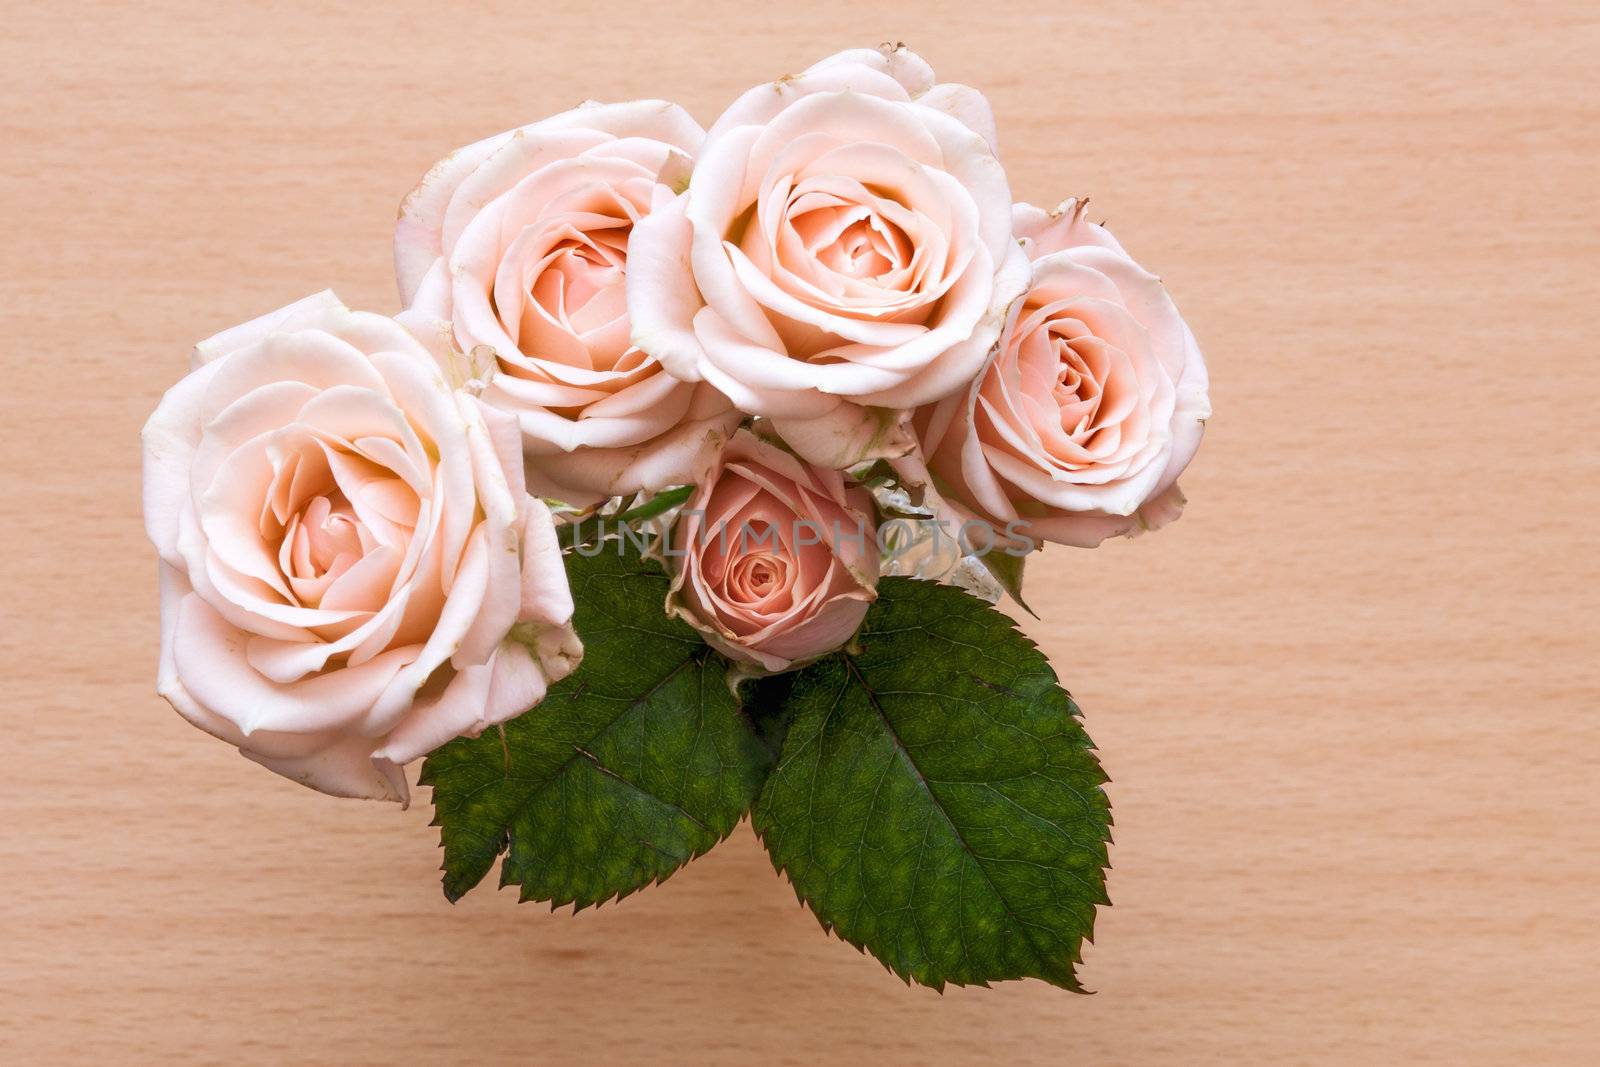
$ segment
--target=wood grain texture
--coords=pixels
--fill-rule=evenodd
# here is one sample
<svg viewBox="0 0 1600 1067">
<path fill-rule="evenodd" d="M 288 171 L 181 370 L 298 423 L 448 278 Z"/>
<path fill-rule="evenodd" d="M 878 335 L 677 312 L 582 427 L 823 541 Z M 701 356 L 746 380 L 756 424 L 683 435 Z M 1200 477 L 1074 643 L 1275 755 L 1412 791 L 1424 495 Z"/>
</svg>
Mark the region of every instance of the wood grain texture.
<svg viewBox="0 0 1600 1067">
<path fill-rule="evenodd" d="M 1596 361 L 1600 322 L 1600 10 L 1592 3 L 1341 2 L 795 4 L 622 2 L 595 5 L 5 4 L 0 56 L 2 554 L 8 575 L 0 602 L 0 1062 L 746 1063 L 1580 1063 L 1600 1044 L 1600 835 Z M 156 566 L 139 521 L 137 431 L 199 337 L 327 285 L 355 306 L 394 310 L 389 244 L 396 202 L 430 163 L 454 146 L 592 97 L 670 96 L 708 122 L 737 91 L 846 46 L 900 38 L 993 99 L 1016 194 L 1043 204 L 1086 193 L 1134 255 L 1165 276 L 1210 357 L 1217 417 L 1186 483 L 1190 514 L 1161 535 L 1089 553 L 1052 549 L 1030 569 L 1035 634 L 1081 701 L 1115 783 L 1114 896 L 1083 974 L 1098 995 L 1078 998 L 1033 982 L 939 994 L 910 988 L 816 928 L 746 830 L 662 887 L 593 913 L 552 915 L 486 888 L 451 908 L 438 892 L 428 810 L 331 801 L 270 776 L 183 724 L 153 694 Z"/>
</svg>

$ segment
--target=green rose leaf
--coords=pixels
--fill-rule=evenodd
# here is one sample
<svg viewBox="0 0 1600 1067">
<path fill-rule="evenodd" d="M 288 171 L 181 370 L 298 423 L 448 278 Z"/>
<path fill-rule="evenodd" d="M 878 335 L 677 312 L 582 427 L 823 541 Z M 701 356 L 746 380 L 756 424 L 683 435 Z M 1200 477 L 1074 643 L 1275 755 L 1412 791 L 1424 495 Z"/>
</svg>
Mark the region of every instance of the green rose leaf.
<svg viewBox="0 0 1600 1067">
<path fill-rule="evenodd" d="M 777 762 L 751 815 L 773 861 L 826 928 L 875 956 L 900 977 L 938 988 L 1032 976 L 1081 992 L 1074 970 L 1104 894 L 1110 815 L 1102 772 L 1072 701 L 1042 654 L 1005 615 L 958 589 L 906 578 L 887 578 L 853 645 L 795 674 L 783 701 L 787 730 Z"/>
<path fill-rule="evenodd" d="M 503 852 L 500 885 L 519 885 L 521 898 L 584 907 L 624 896 L 670 875 L 726 837 L 748 810 L 770 768 L 772 754 L 741 713 L 725 681 L 726 666 L 688 625 L 663 613 L 669 578 L 623 539 L 590 558 L 571 554 L 566 560 L 585 657 L 578 671 L 551 688 L 544 702 L 498 729 L 449 742 L 426 759 L 420 781 L 433 787 L 434 822 L 441 830 L 445 895 L 454 902 L 480 882 Z"/>
</svg>

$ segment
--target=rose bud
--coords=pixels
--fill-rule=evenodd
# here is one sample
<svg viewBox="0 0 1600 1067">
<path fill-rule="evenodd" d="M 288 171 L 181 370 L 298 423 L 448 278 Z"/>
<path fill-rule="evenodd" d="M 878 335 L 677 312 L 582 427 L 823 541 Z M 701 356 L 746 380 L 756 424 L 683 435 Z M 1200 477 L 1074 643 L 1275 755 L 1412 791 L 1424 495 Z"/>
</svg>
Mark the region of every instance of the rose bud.
<svg viewBox="0 0 1600 1067">
<path fill-rule="evenodd" d="M 674 571 L 667 609 L 695 626 L 712 646 L 734 660 L 766 672 L 783 671 L 838 649 L 855 633 L 875 595 L 879 559 L 870 496 L 862 487 L 847 486 L 840 472 L 810 464 L 743 429 L 732 438 L 714 469 L 704 476 L 674 526 L 669 561 Z"/>
</svg>

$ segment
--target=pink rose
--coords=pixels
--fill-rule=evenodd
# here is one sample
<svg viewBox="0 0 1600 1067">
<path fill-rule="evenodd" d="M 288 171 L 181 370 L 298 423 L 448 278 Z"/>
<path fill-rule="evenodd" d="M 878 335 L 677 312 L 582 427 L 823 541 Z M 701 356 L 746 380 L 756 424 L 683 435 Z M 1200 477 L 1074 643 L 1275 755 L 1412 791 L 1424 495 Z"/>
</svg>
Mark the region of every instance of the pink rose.
<svg viewBox="0 0 1600 1067">
<path fill-rule="evenodd" d="M 1026 204 L 1016 206 L 1015 229 L 1032 261 L 1032 281 L 1026 296 L 1011 309 L 992 364 L 969 390 L 918 411 L 914 420 L 924 458 L 943 499 L 1003 530 L 1007 526 L 1050 541 L 1092 548 L 1107 537 L 1157 528 L 1179 515 L 1183 499 L 1176 482 L 1198 448 L 1209 411 L 1207 370 L 1196 342 L 1159 279 L 1139 267 L 1105 229 L 1084 220 L 1082 204 L 1069 199 L 1053 215 Z"/>
<path fill-rule="evenodd" d="M 401 765 L 462 734 L 511 718 L 542 700 L 547 686 L 574 668 L 582 651 L 569 624 L 573 608 L 550 513 L 525 491 L 515 423 L 446 385 L 430 352 L 393 319 L 349 310 L 325 291 L 197 345 L 194 370 L 168 392 L 144 429 L 144 508 L 147 529 L 160 554 L 161 642 L 158 689 L 184 717 L 270 769 L 329 794 L 407 801 L 408 789 Z"/>
<path fill-rule="evenodd" d="M 702 477 L 674 527 L 670 560 L 675 570 L 667 608 L 699 629 L 711 645 L 734 660 L 768 671 L 780 671 L 838 649 L 856 630 L 876 594 L 878 555 L 869 494 L 858 486 L 847 487 L 840 472 L 810 464 L 742 429 L 730 441 L 717 468 Z"/>
<path fill-rule="evenodd" d="M 748 413 L 772 417 L 780 434 L 809 459 L 836 467 L 894 450 L 895 417 L 882 409 L 926 404 L 964 387 L 982 367 L 1010 304 L 1026 284 L 1026 260 L 1012 238 L 1010 191 L 994 149 L 994 120 L 986 99 L 970 87 L 936 83 L 927 63 L 903 48 L 841 52 L 802 73 L 748 91 L 725 112 L 709 132 L 686 197 L 642 221 L 635 231 L 629 285 L 634 341 L 680 379 L 711 382 Z"/>
<path fill-rule="evenodd" d="M 607 497 L 686 482 L 739 421 L 726 399 L 709 386 L 688 384 L 663 373 L 657 358 L 631 345 L 626 290 L 631 233 L 641 219 L 668 206 L 686 184 L 704 132 L 682 108 L 657 100 L 611 105 L 590 104 L 461 149 L 435 166 L 403 203 L 396 233 L 397 275 L 408 310 L 401 317 L 414 331 L 448 330 L 462 352 L 491 349 L 496 370 L 482 394 L 485 401 L 516 416 L 522 431 L 532 492 L 584 505 Z"/>
</svg>

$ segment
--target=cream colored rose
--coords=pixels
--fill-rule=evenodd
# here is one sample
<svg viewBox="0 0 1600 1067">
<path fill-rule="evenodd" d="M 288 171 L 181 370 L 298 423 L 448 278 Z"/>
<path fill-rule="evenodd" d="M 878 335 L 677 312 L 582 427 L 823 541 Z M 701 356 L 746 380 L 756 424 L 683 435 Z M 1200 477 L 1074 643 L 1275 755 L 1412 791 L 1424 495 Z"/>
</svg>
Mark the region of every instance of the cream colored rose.
<svg viewBox="0 0 1600 1067">
<path fill-rule="evenodd" d="M 840 472 L 810 464 L 742 429 L 730 441 L 717 468 L 705 475 L 674 526 L 670 559 L 674 572 L 667 608 L 699 629 L 711 645 L 734 660 L 768 671 L 780 671 L 831 652 L 853 636 L 875 595 L 879 559 L 869 494 L 858 486 L 847 486 Z"/>
<path fill-rule="evenodd" d="M 161 632 L 158 689 L 186 719 L 278 773 L 332 795 L 408 800 L 403 764 L 456 737 L 515 716 L 543 699 L 547 685 L 573 670 L 582 651 L 569 624 L 573 609 L 550 513 L 525 491 L 515 423 L 447 385 L 428 350 L 391 318 L 349 311 L 330 293 L 323 292 L 197 345 L 194 371 L 168 392 L 144 429 L 144 509 L 147 529 L 160 554 Z"/>
<path fill-rule="evenodd" d="M 916 412 L 914 420 L 922 451 L 898 463 L 913 484 L 924 477 L 916 468 L 923 457 L 943 499 L 997 527 L 1056 542 L 1092 548 L 1107 537 L 1157 528 L 1180 514 L 1183 498 L 1176 481 L 1198 448 L 1210 410 L 1207 371 L 1196 342 L 1159 279 L 1139 267 L 1104 228 L 1085 221 L 1080 203 L 1069 200 L 1052 215 L 1026 204 L 1016 206 L 1015 230 L 1033 263 L 1029 292 L 1010 312 L 993 362 L 969 390 Z"/>
<path fill-rule="evenodd" d="M 986 100 L 970 87 L 936 83 L 928 64 L 904 49 L 845 51 L 795 76 L 753 88 L 732 105 L 710 130 L 686 197 L 642 221 L 635 231 L 628 287 L 634 342 L 681 379 L 711 382 L 748 413 L 770 417 L 786 440 L 813 461 L 837 467 L 893 449 L 894 409 L 926 404 L 965 387 L 979 370 L 1027 276 L 1025 259 L 1012 237 L 1010 189 L 994 149 L 994 120 Z"/>
<path fill-rule="evenodd" d="M 403 203 L 396 233 L 397 274 L 407 310 L 401 317 L 414 331 L 445 330 L 462 351 L 490 348 L 497 368 L 482 395 L 485 401 L 517 416 L 529 461 L 529 488 L 538 494 L 584 505 L 611 496 L 683 483 L 732 430 L 740 417 L 712 386 L 685 383 L 662 372 L 659 360 L 631 344 L 626 291 L 631 233 L 638 221 L 671 204 L 686 184 L 704 132 L 682 108 L 658 100 L 610 105 L 591 104 L 463 148 L 436 165 Z"/>
</svg>

